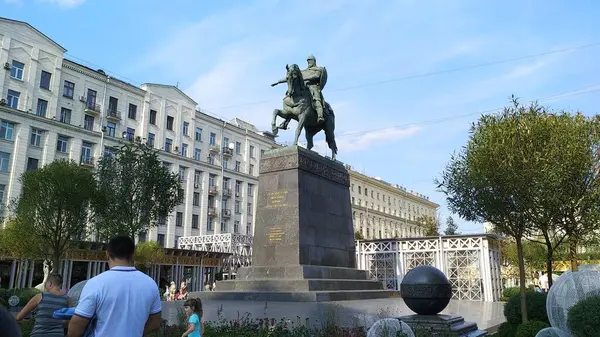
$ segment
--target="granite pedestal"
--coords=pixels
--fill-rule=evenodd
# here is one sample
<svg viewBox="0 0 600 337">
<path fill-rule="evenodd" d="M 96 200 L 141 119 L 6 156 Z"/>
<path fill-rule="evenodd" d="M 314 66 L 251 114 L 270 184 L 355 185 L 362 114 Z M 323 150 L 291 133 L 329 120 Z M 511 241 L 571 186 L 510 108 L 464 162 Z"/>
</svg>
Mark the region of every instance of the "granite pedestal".
<svg viewBox="0 0 600 337">
<path fill-rule="evenodd" d="M 487 332 L 483 330 L 479 330 L 475 322 L 466 322 L 463 317 L 450 315 L 411 315 L 399 317 L 397 318 L 410 326 L 413 331 L 421 329 L 434 333 L 442 334 L 450 332 L 461 337 L 474 337 L 487 336 Z"/>
<path fill-rule="evenodd" d="M 252 266 L 239 268 L 236 279 L 218 282 L 216 291 L 191 294 L 203 299 L 275 301 L 331 301 L 382 298 L 398 296 L 398 292 L 385 290 L 382 282 L 369 279 L 366 271 L 356 269 L 356 257 L 349 188 L 349 174 L 342 164 L 321 156 L 317 153 L 295 146 L 266 151 L 261 157 L 256 220 L 252 251 Z"/>
</svg>

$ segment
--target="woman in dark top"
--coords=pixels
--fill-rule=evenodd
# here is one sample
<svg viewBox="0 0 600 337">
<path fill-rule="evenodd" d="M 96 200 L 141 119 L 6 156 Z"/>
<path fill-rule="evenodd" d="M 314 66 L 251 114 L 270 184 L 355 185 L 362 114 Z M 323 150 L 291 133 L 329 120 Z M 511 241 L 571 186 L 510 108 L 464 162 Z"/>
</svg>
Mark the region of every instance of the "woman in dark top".
<svg viewBox="0 0 600 337">
<path fill-rule="evenodd" d="M 45 285 L 46 291 L 33 297 L 15 318 L 20 321 L 32 311 L 37 310 L 34 326 L 30 336 L 33 337 L 64 337 L 64 332 L 65 326 L 64 321 L 52 318 L 55 310 L 71 306 L 71 301 L 62 289 L 62 277 L 58 274 L 51 274 L 48 278 Z"/>
</svg>

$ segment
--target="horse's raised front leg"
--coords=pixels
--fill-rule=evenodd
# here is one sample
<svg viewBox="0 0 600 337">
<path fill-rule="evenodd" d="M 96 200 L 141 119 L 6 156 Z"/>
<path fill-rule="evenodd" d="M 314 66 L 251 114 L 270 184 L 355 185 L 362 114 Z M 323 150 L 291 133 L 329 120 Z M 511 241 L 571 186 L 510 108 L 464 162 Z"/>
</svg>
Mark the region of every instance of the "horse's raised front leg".
<svg viewBox="0 0 600 337">
<path fill-rule="evenodd" d="M 277 135 L 278 131 L 279 128 L 276 126 L 276 122 L 277 116 L 281 116 L 281 110 L 279 109 L 274 109 L 273 113 L 272 122 L 272 133 L 275 135 Z"/>
</svg>

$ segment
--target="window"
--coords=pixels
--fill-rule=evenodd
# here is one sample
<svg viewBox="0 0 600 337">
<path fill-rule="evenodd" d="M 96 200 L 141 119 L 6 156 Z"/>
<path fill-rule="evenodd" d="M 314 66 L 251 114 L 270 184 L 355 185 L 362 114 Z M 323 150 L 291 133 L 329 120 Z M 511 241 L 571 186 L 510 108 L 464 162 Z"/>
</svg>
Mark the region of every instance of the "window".
<svg viewBox="0 0 600 337">
<path fill-rule="evenodd" d="M 181 156 L 187 157 L 187 154 L 188 144 L 182 143 L 181 152 Z"/>
<path fill-rule="evenodd" d="M 200 127 L 196 127 L 195 136 L 195 140 L 198 141 L 202 141 L 202 129 Z"/>
<path fill-rule="evenodd" d="M 59 152 L 66 153 L 68 149 L 68 145 L 69 139 L 68 137 L 59 135 L 58 137 L 57 144 L 57 151 Z"/>
<path fill-rule="evenodd" d="M 74 95 L 74 92 L 75 84 L 71 82 L 65 80 L 64 82 L 63 89 L 63 97 L 65 97 L 73 99 Z"/>
<path fill-rule="evenodd" d="M 222 144 L 224 148 L 228 147 L 229 143 L 229 138 L 227 137 L 223 137 L 222 142 Z"/>
<path fill-rule="evenodd" d="M 163 234 L 158 234 L 157 237 L 157 241 L 161 247 L 164 247 L 165 237 L 165 235 Z"/>
<path fill-rule="evenodd" d="M 30 145 L 38 147 L 42 146 L 41 145 L 41 141 L 43 134 L 43 130 L 38 129 L 36 128 L 32 128 L 31 131 L 30 141 Z"/>
<path fill-rule="evenodd" d="M 207 217 L 207 231 L 213 231 L 213 218 L 211 217 Z"/>
<path fill-rule="evenodd" d="M 170 116 L 167 116 L 167 121 L 166 128 L 169 130 L 173 130 L 174 117 Z"/>
<path fill-rule="evenodd" d="M 235 150 L 236 154 L 241 154 L 241 142 L 236 142 L 235 145 Z"/>
<path fill-rule="evenodd" d="M 9 89 L 7 93 L 7 105 L 12 108 L 17 109 L 18 107 L 19 100 L 20 96 L 20 92 L 14 91 Z"/>
<path fill-rule="evenodd" d="M 149 120 L 149 124 L 156 125 L 157 111 L 151 109 L 150 112 Z"/>
<path fill-rule="evenodd" d="M 147 238 L 147 233 L 145 232 L 141 232 L 138 237 L 138 241 L 139 243 L 143 243 L 146 242 Z"/>
<path fill-rule="evenodd" d="M 246 230 L 246 235 L 251 235 L 252 233 L 252 225 L 251 223 L 247 223 Z"/>
<path fill-rule="evenodd" d="M 241 181 L 236 180 L 235 187 L 235 192 L 237 193 L 241 193 L 242 183 Z"/>
<path fill-rule="evenodd" d="M 241 163 L 240 161 L 236 161 L 235 164 L 235 171 L 240 172 L 241 170 Z"/>
<path fill-rule="evenodd" d="M 155 141 L 155 134 L 151 133 L 148 133 L 147 145 L 148 145 L 152 147 L 154 147 Z"/>
<path fill-rule="evenodd" d="M 4 184 L 3 184 L 1 185 L 0 186 L 0 205 L 1 203 L 3 207 L 4 198 L 5 186 Z M 1 213 L 3 211 L 1 210 L 0 210 Z"/>
<path fill-rule="evenodd" d="M 43 117 L 46 117 L 46 114 L 48 105 L 48 101 L 42 99 L 38 99 L 37 104 L 36 115 Z"/>
<path fill-rule="evenodd" d="M 163 226 L 166 225 L 166 216 L 162 215 L 163 216 L 159 215 L 157 218 L 157 223 L 159 226 Z"/>
<path fill-rule="evenodd" d="M 189 123 L 187 122 L 183 122 L 183 131 L 182 129 L 183 135 L 188 136 L 189 128 Z"/>
<path fill-rule="evenodd" d="M 247 205 L 247 215 L 252 215 L 252 211 L 253 211 L 252 207 L 252 203 L 250 202 L 248 202 Z"/>
<path fill-rule="evenodd" d="M 176 226 L 178 227 L 182 227 L 183 223 L 183 213 L 181 212 L 177 212 L 176 215 Z"/>
<path fill-rule="evenodd" d="M 254 166 L 253 164 L 249 164 L 249 175 L 254 175 Z"/>
<path fill-rule="evenodd" d="M 186 177 L 186 167 L 180 166 L 179 169 L 179 179 L 182 181 L 184 181 Z"/>
<path fill-rule="evenodd" d="M 192 217 L 192 226 L 191 224 L 192 229 L 198 229 L 199 225 L 199 216 L 197 214 L 193 214 Z"/>
<path fill-rule="evenodd" d="M 2 121 L 0 124 L 0 138 L 3 139 L 8 140 L 12 140 L 13 132 L 14 128 L 14 124 L 6 121 Z"/>
<path fill-rule="evenodd" d="M 63 107 L 61 109 L 59 121 L 63 123 L 70 124 L 71 116 L 71 110 Z"/>
<path fill-rule="evenodd" d="M 9 166 L 10 157 L 10 153 L 0 151 L 0 172 L 8 172 Z"/>
<path fill-rule="evenodd" d="M 195 171 L 194 174 L 194 184 L 200 185 L 202 178 L 202 172 L 200 171 Z"/>
<path fill-rule="evenodd" d="M 200 193 L 198 192 L 194 192 L 193 195 L 193 206 L 199 206 L 200 204 Z"/>
<path fill-rule="evenodd" d="M 235 200 L 234 205 L 234 212 L 237 214 L 241 214 L 241 202 L 239 200 Z"/>
<path fill-rule="evenodd" d="M 194 151 L 194 160 L 199 161 L 201 160 L 201 149 L 197 148 L 195 148 Z"/>
<path fill-rule="evenodd" d="M 171 152 L 172 144 L 172 139 L 166 138 L 165 141 L 165 146 L 164 150 L 167 152 Z"/>
<path fill-rule="evenodd" d="M 216 175 L 210 174 L 209 177 L 209 186 L 212 187 L 216 186 Z"/>
<path fill-rule="evenodd" d="M 27 172 L 36 170 L 38 167 L 39 160 L 37 158 L 33 158 L 29 157 L 27 163 L 26 172 L 27 170 Z"/>
<path fill-rule="evenodd" d="M 249 197 L 253 197 L 253 189 L 254 185 L 252 184 L 248 184 L 247 193 L 247 194 Z"/>
<path fill-rule="evenodd" d="M 250 154 L 250 158 L 255 158 L 255 150 L 254 146 L 250 145 L 249 150 Z"/>
<path fill-rule="evenodd" d="M 127 128 L 126 131 L 126 136 L 125 138 L 129 141 L 134 141 L 135 129 L 131 128 Z"/>
<path fill-rule="evenodd" d="M 211 132 L 209 136 L 209 145 L 213 146 L 216 145 L 216 134 Z"/>
<path fill-rule="evenodd" d="M 113 122 L 107 122 L 107 126 L 106 127 L 107 131 L 107 135 L 113 137 L 115 137 L 116 133 L 116 124 Z"/>
<path fill-rule="evenodd" d="M 52 74 L 48 72 L 42 70 L 41 73 L 40 84 L 40 88 L 50 90 L 50 88 L 51 78 Z"/>
<path fill-rule="evenodd" d="M 91 89 L 88 88 L 87 92 L 86 103 L 86 107 L 91 108 L 95 108 L 96 102 L 97 93 L 95 90 Z"/>
<path fill-rule="evenodd" d="M 215 165 L 215 157 L 213 153 L 209 153 L 208 158 L 208 163 L 212 165 Z"/>
<path fill-rule="evenodd" d="M 223 220 L 221 221 L 221 225 L 220 227 L 221 233 L 225 233 L 227 230 L 227 224 L 225 220 Z"/>
<path fill-rule="evenodd" d="M 94 121 L 94 117 L 86 114 L 84 118 L 84 129 L 89 130 L 93 130 Z"/>
<path fill-rule="evenodd" d="M 85 141 L 82 142 L 81 159 L 81 163 L 91 165 L 93 162 L 93 144 Z"/>
<path fill-rule="evenodd" d="M 24 65 L 24 64 L 15 60 L 13 60 L 10 72 L 11 77 L 16 79 L 21 80 L 23 79 Z"/>
<path fill-rule="evenodd" d="M 109 99 L 108 110 L 107 112 L 109 116 L 117 116 L 118 106 L 118 99 L 114 97 L 110 96 Z"/>
<path fill-rule="evenodd" d="M 234 233 L 237 233 L 235 234 L 239 233 L 239 228 L 240 222 L 236 220 L 235 222 L 234 220 Z"/>
<path fill-rule="evenodd" d="M 225 159 L 222 160 L 222 164 L 223 168 L 227 169 L 228 167 L 228 159 L 223 158 Z"/>
</svg>

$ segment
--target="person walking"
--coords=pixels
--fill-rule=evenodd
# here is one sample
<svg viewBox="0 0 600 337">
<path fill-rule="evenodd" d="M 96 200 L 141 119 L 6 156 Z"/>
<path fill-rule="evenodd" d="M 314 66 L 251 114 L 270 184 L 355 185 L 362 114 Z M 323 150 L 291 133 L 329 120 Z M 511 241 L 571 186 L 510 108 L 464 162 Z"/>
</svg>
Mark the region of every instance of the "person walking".
<svg viewBox="0 0 600 337">
<path fill-rule="evenodd" d="M 82 337 L 89 323 L 93 324 L 94 337 L 141 337 L 159 328 L 161 323 L 161 305 L 160 292 L 158 286 L 152 278 L 136 269 L 133 265 L 135 246 L 133 239 L 127 236 L 118 236 L 111 239 L 107 246 L 107 253 L 109 270 L 98 275 L 87 282 L 83 289 L 77 306 L 69 324 L 67 337 Z"/>
<path fill-rule="evenodd" d="M 53 318 L 53 314 L 56 310 L 72 306 L 70 299 L 62 289 L 63 277 L 59 274 L 52 274 L 48 276 L 45 285 L 45 292 L 35 295 L 16 316 L 16 320 L 20 321 L 26 317 L 30 312 L 37 309 L 34 326 L 31 333 L 30 337 L 64 337 L 65 321 Z"/>
</svg>

